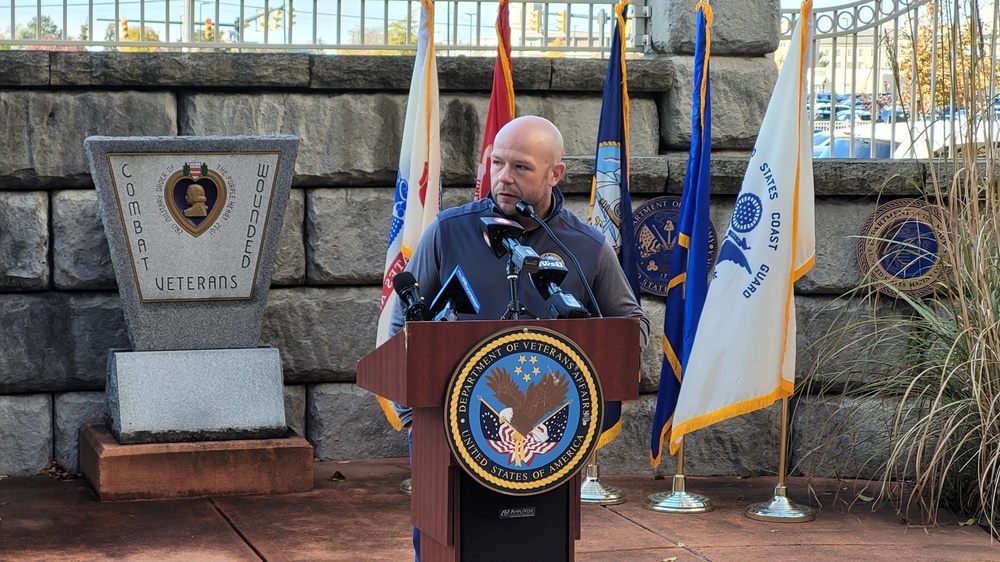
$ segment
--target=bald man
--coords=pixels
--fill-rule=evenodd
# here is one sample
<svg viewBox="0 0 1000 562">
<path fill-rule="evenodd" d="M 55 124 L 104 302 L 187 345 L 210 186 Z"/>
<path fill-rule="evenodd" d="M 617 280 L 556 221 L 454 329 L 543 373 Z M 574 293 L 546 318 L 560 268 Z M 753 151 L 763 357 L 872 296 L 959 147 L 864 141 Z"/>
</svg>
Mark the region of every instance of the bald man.
<svg viewBox="0 0 1000 562">
<path fill-rule="evenodd" d="M 480 218 L 499 213 L 525 227 L 525 233 L 521 243 L 531 247 L 540 255 L 557 254 L 570 270 L 561 285 L 563 291 L 572 295 L 593 312 L 584 284 L 572 266 L 572 261 L 537 223 L 516 213 L 515 206 L 520 200 L 528 203 L 578 259 L 604 317 L 640 317 L 641 346 L 645 346 L 649 329 L 649 323 L 631 290 L 613 248 L 599 231 L 578 218 L 564 207 L 564 198 L 557 185 L 567 170 L 562 160 L 563 140 L 559 130 L 549 121 L 539 116 L 523 116 L 509 122 L 496 135 L 491 160 L 491 192 L 488 198 L 441 211 L 425 231 L 406 268 L 418 281 L 421 294 L 429 303 L 459 264 L 481 304 L 479 315 L 459 315 L 461 319 L 497 320 L 503 317 L 509 305 L 510 289 L 506 274 L 507 257 L 497 258 L 485 242 L 480 229 Z M 526 310 L 541 318 L 548 318 L 548 306 L 527 275 L 521 275 L 518 282 L 519 299 Z M 404 308 L 396 298 L 389 335 L 397 333 L 404 324 Z M 408 408 L 397 408 L 404 425 L 410 423 L 411 413 Z"/>
<path fill-rule="evenodd" d="M 538 116 L 523 116 L 509 122 L 496 134 L 491 159 L 491 192 L 488 198 L 441 211 L 425 231 L 406 268 L 418 281 L 421 294 L 429 303 L 438 293 L 443 283 L 459 264 L 481 304 L 479 315 L 459 315 L 461 319 L 501 319 L 508 310 L 510 292 L 506 271 L 507 258 L 496 257 L 482 236 L 479 218 L 499 213 L 521 224 L 526 231 L 520 243 L 532 247 L 539 255 L 556 254 L 568 265 L 573 262 L 534 220 L 520 216 L 514 208 L 519 201 L 526 202 L 578 259 L 604 317 L 639 317 L 641 345 L 646 346 L 649 323 L 631 290 L 613 248 L 599 231 L 578 218 L 564 207 L 564 198 L 557 185 L 565 173 L 562 135 L 550 121 Z M 526 310 L 542 318 L 548 317 L 548 306 L 526 274 L 518 279 L 518 298 Z M 571 267 L 560 289 L 574 296 L 589 310 L 593 310 L 582 280 Z M 403 328 L 405 310 L 397 297 L 390 326 L 390 336 Z M 397 405 L 396 410 L 405 426 L 409 427 L 412 417 L 411 409 Z M 417 562 L 420 558 L 419 530 L 414 529 L 413 539 Z"/>
</svg>

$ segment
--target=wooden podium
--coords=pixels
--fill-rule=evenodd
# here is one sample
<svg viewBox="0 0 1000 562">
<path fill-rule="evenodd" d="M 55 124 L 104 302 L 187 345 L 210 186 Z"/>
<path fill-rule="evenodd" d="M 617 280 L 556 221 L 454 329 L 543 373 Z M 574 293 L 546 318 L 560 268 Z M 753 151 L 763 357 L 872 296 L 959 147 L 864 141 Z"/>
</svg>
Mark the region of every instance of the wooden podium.
<svg viewBox="0 0 1000 562">
<path fill-rule="evenodd" d="M 499 498 L 521 498 L 525 496 L 505 496 L 483 488 L 485 496 L 471 487 L 482 488 L 465 474 L 451 453 L 444 427 L 444 405 L 446 389 L 455 369 L 469 350 L 495 332 L 519 326 L 546 328 L 573 340 L 588 357 L 598 376 L 605 401 L 633 400 L 638 397 L 639 369 L 639 320 L 626 318 L 590 318 L 566 320 L 519 320 L 436 322 L 410 322 L 400 332 L 361 360 L 358 367 L 357 383 L 360 387 L 413 409 L 412 435 L 413 441 L 411 515 L 412 522 L 421 532 L 421 558 L 424 562 L 490 560 L 526 559 L 523 537 L 502 537 L 501 545 L 507 545 L 506 552 L 480 552 L 478 557 L 463 556 L 472 546 L 489 549 L 462 527 L 490 518 L 477 512 L 490 510 L 490 494 Z M 574 541 L 580 539 L 580 473 L 561 487 L 541 495 L 552 495 L 539 501 L 562 503 L 562 521 L 537 521 L 536 526 L 554 525 L 555 534 L 565 537 L 566 542 L 558 545 L 568 561 L 574 560 Z"/>
</svg>

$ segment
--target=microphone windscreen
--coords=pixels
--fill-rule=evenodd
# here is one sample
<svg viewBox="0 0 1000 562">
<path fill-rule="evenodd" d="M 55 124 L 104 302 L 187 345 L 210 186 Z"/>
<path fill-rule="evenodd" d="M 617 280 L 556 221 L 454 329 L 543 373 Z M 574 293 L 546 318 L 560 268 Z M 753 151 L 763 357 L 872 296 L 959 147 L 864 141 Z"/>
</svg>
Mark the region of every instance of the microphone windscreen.
<svg viewBox="0 0 1000 562">
<path fill-rule="evenodd" d="M 528 218 L 533 218 L 534 213 L 533 208 L 522 200 L 517 202 L 515 206 L 515 210 L 522 216 Z"/>
<path fill-rule="evenodd" d="M 393 287 L 397 293 L 407 288 L 411 287 L 417 283 L 415 276 L 410 271 L 403 271 L 393 277 Z"/>
</svg>

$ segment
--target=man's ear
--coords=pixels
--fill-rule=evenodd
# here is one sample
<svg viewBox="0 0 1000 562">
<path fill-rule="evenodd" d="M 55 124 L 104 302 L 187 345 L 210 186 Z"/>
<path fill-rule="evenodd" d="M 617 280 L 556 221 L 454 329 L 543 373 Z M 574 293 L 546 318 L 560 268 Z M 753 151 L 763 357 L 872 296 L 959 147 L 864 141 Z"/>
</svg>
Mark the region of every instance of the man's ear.
<svg viewBox="0 0 1000 562">
<path fill-rule="evenodd" d="M 550 187 L 557 185 L 561 180 L 565 174 L 566 170 L 566 164 L 561 161 L 553 165 L 551 175 L 550 183 Z"/>
</svg>

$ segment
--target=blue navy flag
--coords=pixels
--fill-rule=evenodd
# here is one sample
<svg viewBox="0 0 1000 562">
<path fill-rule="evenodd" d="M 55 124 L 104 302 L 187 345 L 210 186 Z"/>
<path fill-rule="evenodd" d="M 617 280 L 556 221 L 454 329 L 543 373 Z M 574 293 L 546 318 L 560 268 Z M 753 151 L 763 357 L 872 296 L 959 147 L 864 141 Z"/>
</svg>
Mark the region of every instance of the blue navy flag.
<svg viewBox="0 0 1000 562">
<path fill-rule="evenodd" d="M 662 344 L 664 355 L 661 367 L 659 387 L 651 434 L 650 462 L 654 468 L 660 464 L 663 444 L 668 438 L 685 370 L 707 293 L 708 277 L 710 218 L 709 214 L 710 192 L 711 112 L 709 62 L 710 30 L 712 15 L 712 9 L 705 1 L 696 6 L 697 14 L 691 144 L 679 212 L 678 236 L 673 251 L 666 296 Z"/>
<path fill-rule="evenodd" d="M 639 281 L 635 256 L 632 207 L 629 192 L 628 125 L 629 121 L 624 42 L 628 0 L 623 0 L 615 6 L 616 18 L 612 35 L 597 138 L 597 146 L 591 196 L 589 222 L 601 231 L 616 250 L 623 269 L 637 301 L 639 297 Z M 601 447 L 613 440 L 621 430 L 621 402 L 606 402 L 602 434 L 597 447 Z"/>
<path fill-rule="evenodd" d="M 684 382 L 678 397 L 670 433 L 671 452 L 678 448 L 684 435 L 726 419 L 769 406 L 778 399 L 790 397 L 794 390 L 796 346 L 796 324 L 794 284 L 815 262 L 815 211 L 810 125 L 806 108 L 814 24 L 811 0 L 802 3 L 800 13 L 770 101 L 762 123 L 720 252 L 699 324 L 684 370 Z"/>
</svg>

